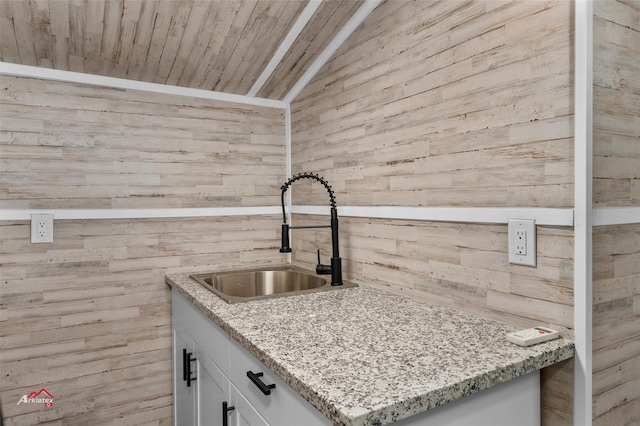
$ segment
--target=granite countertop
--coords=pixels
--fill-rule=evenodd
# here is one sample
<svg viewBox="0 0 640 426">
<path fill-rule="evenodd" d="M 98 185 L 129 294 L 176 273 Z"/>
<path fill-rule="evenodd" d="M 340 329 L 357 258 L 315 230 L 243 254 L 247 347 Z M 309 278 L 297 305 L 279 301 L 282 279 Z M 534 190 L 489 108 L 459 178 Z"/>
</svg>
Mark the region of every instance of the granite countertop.
<svg viewBox="0 0 640 426">
<path fill-rule="evenodd" d="M 506 341 L 505 334 L 518 329 L 509 325 L 367 287 L 360 287 L 230 305 L 184 274 L 166 275 L 166 282 L 185 297 L 289 385 L 336 424 L 353 426 L 391 423 L 478 391 L 540 369 L 574 356 L 574 342 L 563 338 L 524 348 Z"/>
</svg>

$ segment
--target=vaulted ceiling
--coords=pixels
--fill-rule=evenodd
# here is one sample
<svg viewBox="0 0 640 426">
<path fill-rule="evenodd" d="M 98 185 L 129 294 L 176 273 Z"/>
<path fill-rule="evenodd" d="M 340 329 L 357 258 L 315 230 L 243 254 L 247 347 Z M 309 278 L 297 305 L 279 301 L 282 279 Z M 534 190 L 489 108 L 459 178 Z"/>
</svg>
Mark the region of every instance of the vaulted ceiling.
<svg viewBox="0 0 640 426">
<path fill-rule="evenodd" d="M 313 0 L 277 0 L 0 0 L 0 61 L 35 66 L 244 95 L 249 95 L 282 100 L 335 35 L 362 4 L 364 0 Z M 288 48 L 284 54 L 280 54 L 282 41 Z"/>
</svg>

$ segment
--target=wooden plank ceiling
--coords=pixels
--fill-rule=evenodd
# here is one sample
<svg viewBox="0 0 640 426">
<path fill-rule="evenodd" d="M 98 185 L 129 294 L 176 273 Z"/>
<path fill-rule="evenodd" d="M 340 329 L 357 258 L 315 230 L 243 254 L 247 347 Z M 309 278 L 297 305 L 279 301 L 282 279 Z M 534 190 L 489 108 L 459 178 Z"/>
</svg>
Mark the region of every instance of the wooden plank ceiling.
<svg viewBox="0 0 640 426">
<path fill-rule="evenodd" d="M 263 71 L 307 4 L 307 0 L 118 0 L 0 0 L 0 61 L 34 66 L 245 95 Z M 263 98 L 282 99 L 333 37 L 360 6 L 364 0 L 324 0 L 258 93 Z"/>
</svg>

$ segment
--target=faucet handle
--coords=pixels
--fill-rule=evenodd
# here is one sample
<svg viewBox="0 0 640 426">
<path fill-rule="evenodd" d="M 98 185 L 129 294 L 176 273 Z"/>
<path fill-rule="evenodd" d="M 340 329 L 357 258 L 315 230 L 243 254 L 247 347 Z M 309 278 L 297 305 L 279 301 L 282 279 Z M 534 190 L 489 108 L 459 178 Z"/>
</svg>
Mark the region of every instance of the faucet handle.
<svg viewBox="0 0 640 426">
<path fill-rule="evenodd" d="M 321 264 L 320 250 L 318 248 L 317 252 L 317 256 L 318 260 L 316 267 L 316 273 L 319 275 L 328 275 L 332 274 L 332 267 L 328 265 L 325 265 Z"/>
</svg>

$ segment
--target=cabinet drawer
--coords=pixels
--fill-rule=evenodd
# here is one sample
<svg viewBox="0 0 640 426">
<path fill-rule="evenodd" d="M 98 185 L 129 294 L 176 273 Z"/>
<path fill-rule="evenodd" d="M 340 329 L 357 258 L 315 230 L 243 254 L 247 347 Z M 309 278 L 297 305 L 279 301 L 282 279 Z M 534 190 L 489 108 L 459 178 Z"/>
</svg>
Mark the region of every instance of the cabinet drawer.
<svg viewBox="0 0 640 426">
<path fill-rule="evenodd" d="M 275 426 L 298 426 L 302 424 L 306 426 L 325 425 L 333 425 L 328 419 L 295 391 L 280 379 L 240 345 L 235 340 L 231 339 L 230 352 L 230 380 L 245 397 L 250 404 L 255 407 L 268 423 Z M 248 371 L 256 374 L 263 373 L 258 379 L 267 385 L 276 384 L 275 388 L 270 389 L 270 395 L 265 395 L 247 375 Z"/>
<path fill-rule="evenodd" d="M 220 369 L 225 375 L 229 375 L 228 369 L 229 363 L 229 335 L 201 312 L 197 308 L 175 290 L 174 289 L 171 293 L 172 297 L 172 316 L 173 326 L 182 330 L 189 334 L 198 345 Z"/>
</svg>

